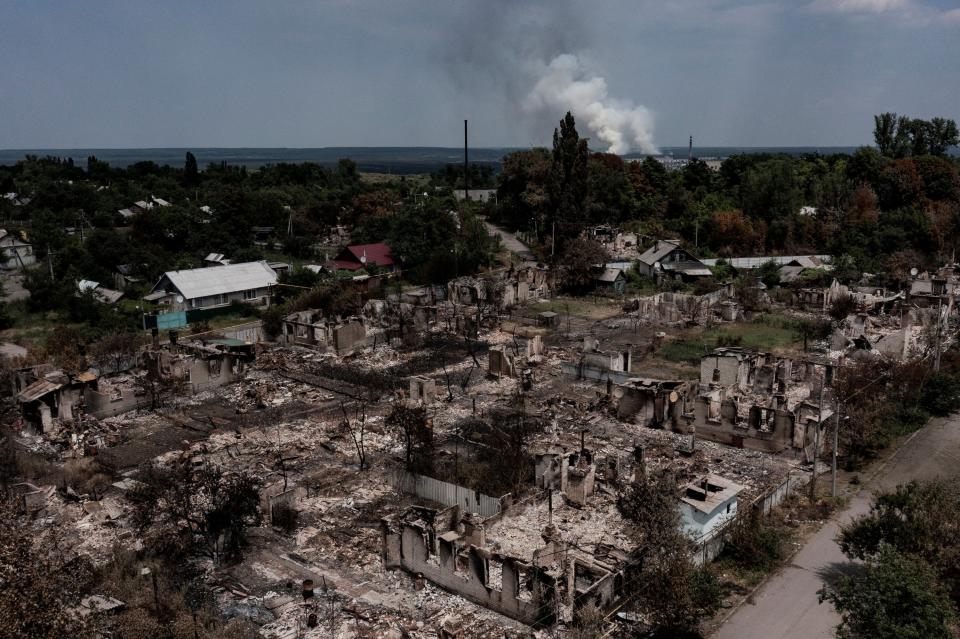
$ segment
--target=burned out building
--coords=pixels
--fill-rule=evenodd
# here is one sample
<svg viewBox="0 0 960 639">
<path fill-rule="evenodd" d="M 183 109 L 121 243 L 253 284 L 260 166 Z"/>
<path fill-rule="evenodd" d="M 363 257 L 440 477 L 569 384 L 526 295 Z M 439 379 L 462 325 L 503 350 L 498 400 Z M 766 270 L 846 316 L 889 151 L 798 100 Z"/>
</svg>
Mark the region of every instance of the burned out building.
<svg viewBox="0 0 960 639">
<path fill-rule="evenodd" d="M 617 417 L 621 420 L 638 424 L 643 426 L 675 430 L 681 426 L 685 407 L 692 390 L 690 384 L 681 380 L 662 380 L 643 378 L 630 378 L 624 382 L 613 385 L 611 394 L 616 406 Z"/>
<path fill-rule="evenodd" d="M 97 376 L 94 371 L 85 371 L 81 373 L 68 373 L 61 369 L 41 365 L 18 370 L 13 373 L 13 385 L 14 395 L 24 421 L 41 433 L 52 433 L 58 430 L 61 422 L 79 420 L 85 411 L 84 396 L 85 389 L 96 382 Z"/>
<path fill-rule="evenodd" d="M 565 543 L 563 526 L 551 519 L 546 526 L 531 528 L 527 526 L 528 519 L 545 510 L 558 513 L 569 511 L 550 491 L 525 503 L 518 503 L 484 520 L 455 506 L 439 510 L 413 506 L 398 517 L 382 521 L 384 563 L 388 569 L 402 569 L 479 605 L 530 626 L 542 628 L 561 622 L 569 623 L 581 608 L 590 605 L 603 609 L 611 607 L 625 595 L 626 574 L 640 563 L 628 550 L 598 543 L 591 552 L 583 550 L 580 544 Z M 522 547 L 512 540 L 518 530 L 524 532 Z M 501 530 L 511 538 L 497 538 Z"/>
<path fill-rule="evenodd" d="M 282 342 L 289 345 L 300 345 L 324 351 L 329 350 L 339 355 L 347 355 L 366 346 L 366 328 L 362 319 L 357 317 L 339 318 L 328 318 L 319 310 L 304 310 L 289 314 L 282 320 Z"/>
<path fill-rule="evenodd" d="M 699 390 L 687 428 L 697 436 L 732 446 L 769 452 L 804 451 L 812 444 L 817 425 L 833 415 L 828 403 L 821 400 L 832 379 L 834 365 L 827 361 L 795 360 L 741 348 L 719 348 L 702 359 Z"/>
<path fill-rule="evenodd" d="M 598 338 L 586 337 L 583 342 L 581 355 L 578 360 L 563 362 L 562 369 L 564 373 L 576 379 L 587 379 L 597 381 L 619 383 L 627 381 L 631 377 L 632 349 L 628 347 L 614 350 L 602 350 Z"/>
<path fill-rule="evenodd" d="M 543 353 L 543 341 L 539 335 L 534 335 L 528 338 L 517 336 L 509 343 L 492 347 L 488 350 L 488 374 L 495 377 L 519 377 L 518 373 L 528 366 L 533 365 L 539 362 Z"/>
<path fill-rule="evenodd" d="M 505 310 L 520 304 L 549 298 L 552 290 L 550 272 L 546 269 L 533 264 L 526 264 L 521 266 L 493 272 L 478 277 L 464 276 L 448 282 L 446 299 L 454 305 L 469 306 L 489 306 L 499 311 Z"/>
<path fill-rule="evenodd" d="M 738 502 L 737 498 L 742 489 L 740 485 L 714 474 L 708 474 L 692 480 L 682 489 L 680 503 L 681 520 L 684 531 L 694 540 L 703 540 L 711 537 L 725 524 L 736 517 Z"/>
</svg>

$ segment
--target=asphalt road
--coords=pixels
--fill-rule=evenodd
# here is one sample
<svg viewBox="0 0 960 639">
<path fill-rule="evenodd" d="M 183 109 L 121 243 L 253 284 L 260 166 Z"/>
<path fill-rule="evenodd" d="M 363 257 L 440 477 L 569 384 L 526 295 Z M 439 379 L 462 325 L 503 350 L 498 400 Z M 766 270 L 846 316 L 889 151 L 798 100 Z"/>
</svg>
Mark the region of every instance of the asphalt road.
<svg viewBox="0 0 960 639">
<path fill-rule="evenodd" d="M 770 579 L 756 592 L 752 603 L 744 603 L 713 635 L 713 639 L 830 639 L 840 618 L 829 603 L 819 604 L 816 593 L 830 577 L 850 568 L 852 564 L 841 552 L 835 540 L 840 525 L 869 510 L 872 492 L 887 489 L 911 480 L 926 480 L 960 475 L 960 416 L 954 415 L 949 418 L 933 420 L 904 444 L 887 463 L 861 491 L 851 498 L 846 509 L 838 514 L 817 532 L 796 555 L 791 563 Z M 820 481 L 830 481 L 828 475 Z"/>
<path fill-rule="evenodd" d="M 513 234 L 506 231 L 492 224 L 485 222 L 489 234 L 499 236 L 505 248 L 526 260 L 530 260 L 534 259 L 533 252 Z"/>
</svg>

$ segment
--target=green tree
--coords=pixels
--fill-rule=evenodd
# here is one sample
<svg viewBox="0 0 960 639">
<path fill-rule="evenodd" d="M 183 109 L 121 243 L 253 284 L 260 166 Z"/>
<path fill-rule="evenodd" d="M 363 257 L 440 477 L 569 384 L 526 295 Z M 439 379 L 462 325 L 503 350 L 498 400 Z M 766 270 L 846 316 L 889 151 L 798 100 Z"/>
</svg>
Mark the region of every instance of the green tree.
<svg viewBox="0 0 960 639">
<path fill-rule="evenodd" d="M 548 197 L 552 222 L 556 224 L 556 251 L 560 251 L 567 240 L 576 237 L 583 228 L 585 221 L 585 207 L 588 190 L 588 154 L 587 140 L 579 138 L 573 115 L 569 111 L 554 132 L 552 160 L 550 178 L 548 185 Z"/>
<path fill-rule="evenodd" d="M 642 572 L 633 579 L 631 595 L 636 608 L 646 615 L 658 637 L 678 637 L 693 636 L 701 617 L 715 612 L 719 608 L 720 590 L 714 576 L 704 569 L 695 568 L 691 559 L 693 541 L 682 532 L 679 508 L 679 491 L 676 477 L 670 471 L 660 471 L 647 476 L 642 474 L 633 484 L 627 487 L 618 499 L 618 509 L 631 526 L 631 534 L 637 545 L 637 553 L 643 557 Z"/>
<path fill-rule="evenodd" d="M 820 600 L 832 603 L 841 616 L 841 622 L 837 629 L 838 639 L 950 639 L 954 636 L 951 627 L 956 614 L 949 598 L 937 582 L 935 573 L 925 561 L 905 556 L 889 545 L 882 545 L 876 554 L 869 557 L 862 573 L 855 576 L 841 575 L 834 587 L 825 587 L 820 592 Z"/>
<path fill-rule="evenodd" d="M 955 121 L 951 119 L 947 119 L 940 117 L 935 117 L 930 120 L 928 133 L 929 137 L 929 151 L 931 155 L 942 156 L 946 155 L 949 149 L 960 144 L 960 132 Z"/>
<path fill-rule="evenodd" d="M 609 256 L 604 248 L 597 242 L 591 239 L 578 238 L 567 241 L 559 262 L 566 270 L 565 274 L 568 284 L 575 289 L 582 289 L 588 285 L 594 272 L 608 260 Z"/>
<path fill-rule="evenodd" d="M 840 547 L 848 556 L 864 559 L 876 554 L 884 544 L 906 555 L 919 557 L 938 570 L 941 577 L 950 589 L 956 602 L 960 605 L 960 545 L 956 533 L 956 524 L 960 519 L 960 480 L 924 482 L 912 482 L 897 486 L 894 490 L 876 495 L 869 513 L 855 520 L 841 530 Z"/>
<path fill-rule="evenodd" d="M 780 276 L 780 265 L 776 262 L 772 260 L 763 263 L 757 270 L 757 275 L 768 288 L 779 286 L 781 277 Z"/>
<path fill-rule="evenodd" d="M 183 183 L 188 188 L 197 186 L 199 183 L 199 172 L 196 158 L 191 151 L 186 152 L 184 168 Z"/>
<path fill-rule="evenodd" d="M 874 139 L 878 150 L 885 156 L 893 156 L 898 121 L 896 113 L 887 112 L 874 116 L 875 127 L 874 130 Z"/>
</svg>

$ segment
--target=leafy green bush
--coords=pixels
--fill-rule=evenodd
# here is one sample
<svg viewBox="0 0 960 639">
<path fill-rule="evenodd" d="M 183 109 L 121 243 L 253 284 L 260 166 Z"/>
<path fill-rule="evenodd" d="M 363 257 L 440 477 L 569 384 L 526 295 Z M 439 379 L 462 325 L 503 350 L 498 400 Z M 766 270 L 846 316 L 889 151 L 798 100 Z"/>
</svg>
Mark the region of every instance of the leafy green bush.
<svg viewBox="0 0 960 639">
<path fill-rule="evenodd" d="M 774 527 L 770 525 L 761 517 L 752 512 L 741 514 L 731 527 L 729 538 L 725 543 L 722 555 L 728 557 L 737 563 L 748 568 L 765 571 L 769 570 L 779 564 L 785 556 L 781 533 Z"/>
<path fill-rule="evenodd" d="M 941 416 L 947 415 L 960 408 L 960 375 L 940 371 L 932 374 L 926 381 L 921 391 L 920 404 L 930 414 Z"/>
</svg>

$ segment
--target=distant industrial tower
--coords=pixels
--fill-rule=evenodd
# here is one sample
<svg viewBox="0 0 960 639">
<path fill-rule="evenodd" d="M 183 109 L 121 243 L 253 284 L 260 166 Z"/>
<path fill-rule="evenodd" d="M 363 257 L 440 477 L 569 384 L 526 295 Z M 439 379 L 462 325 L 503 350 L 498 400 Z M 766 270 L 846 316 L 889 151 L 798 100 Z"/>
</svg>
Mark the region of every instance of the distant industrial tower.
<svg viewBox="0 0 960 639">
<path fill-rule="evenodd" d="M 693 156 L 692 157 L 693 141 L 693 137 L 691 134 L 689 138 L 688 157 L 688 162 L 692 162 Z"/>
</svg>

